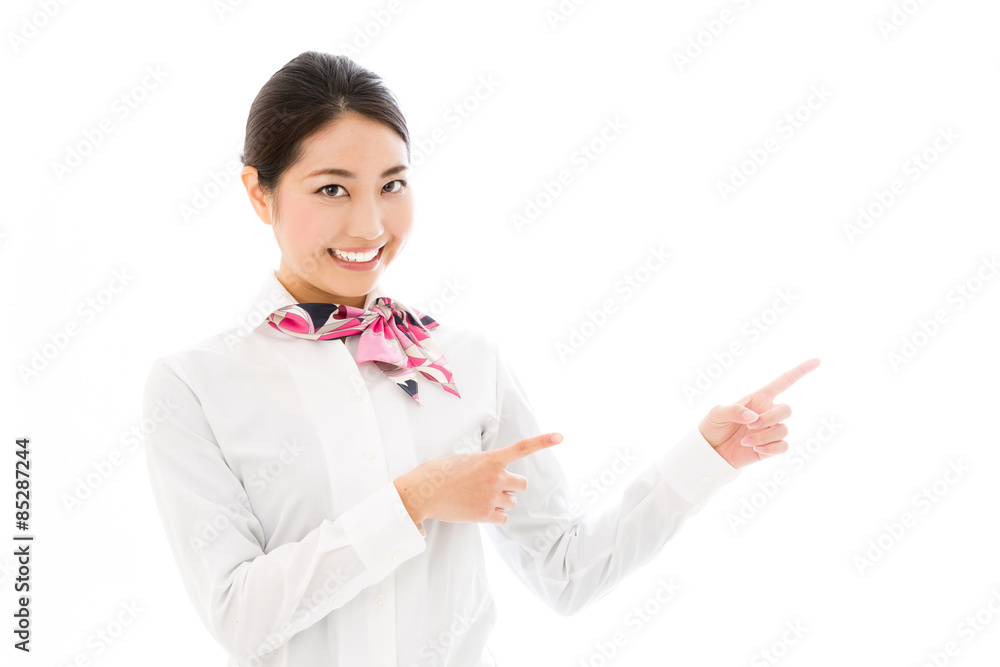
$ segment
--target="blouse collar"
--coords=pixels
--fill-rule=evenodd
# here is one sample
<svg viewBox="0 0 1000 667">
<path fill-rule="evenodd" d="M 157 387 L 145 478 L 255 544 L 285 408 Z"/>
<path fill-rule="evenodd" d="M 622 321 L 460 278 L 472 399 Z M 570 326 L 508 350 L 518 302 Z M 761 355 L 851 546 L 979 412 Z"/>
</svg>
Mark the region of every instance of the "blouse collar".
<svg viewBox="0 0 1000 667">
<path fill-rule="evenodd" d="M 275 270 L 271 269 L 246 312 L 243 321 L 247 323 L 254 329 L 265 321 L 269 314 L 280 308 L 298 303 L 278 279 Z M 376 283 L 366 297 L 363 308 L 368 311 L 377 297 L 386 296 L 381 288 L 380 283 Z"/>
</svg>

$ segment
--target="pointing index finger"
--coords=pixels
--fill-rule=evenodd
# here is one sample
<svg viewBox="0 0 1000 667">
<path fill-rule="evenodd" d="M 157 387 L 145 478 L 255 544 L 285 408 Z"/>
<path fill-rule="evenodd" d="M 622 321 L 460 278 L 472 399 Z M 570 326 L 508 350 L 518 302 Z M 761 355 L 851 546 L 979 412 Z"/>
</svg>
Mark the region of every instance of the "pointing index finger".
<svg viewBox="0 0 1000 667">
<path fill-rule="evenodd" d="M 492 453 L 496 461 L 501 464 L 504 468 L 511 463 L 541 450 L 555 445 L 562 441 L 562 435 L 557 433 L 548 433 L 538 436 L 530 437 L 494 451 Z"/>
<path fill-rule="evenodd" d="M 761 391 L 772 397 L 776 396 L 787 389 L 809 372 L 813 370 L 820 365 L 820 359 L 814 358 L 801 363 L 796 367 L 786 372 L 765 386 Z"/>
</svg>

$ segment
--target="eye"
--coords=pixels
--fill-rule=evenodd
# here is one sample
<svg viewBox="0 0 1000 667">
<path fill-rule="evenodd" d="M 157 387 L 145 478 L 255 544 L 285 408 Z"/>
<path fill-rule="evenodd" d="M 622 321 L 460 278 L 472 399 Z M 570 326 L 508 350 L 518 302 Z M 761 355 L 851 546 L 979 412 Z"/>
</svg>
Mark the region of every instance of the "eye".
<svg viewBox="0 0 1000 667">
<path fill-rule="evenodd" d="M 321 187 L 316 193 L 326 193 L 327 190 L 331 188 L 337 188 L 344 189 L 343 186 L 336 184 L 331 184 Z M 331 198 L 336 198 L 335 196 L 331 195 Z"/>
<path fill-rule="evenodd" d="M 401 185 L 398 189 L 390 191 L 390 193 L 397 193 L 401 191 L 403 187 L 407 187 L 407 181 L 403 179 L 397 179 L 386 184 L 383 188 L 384 192 L 386 186 L 390 186 L 394 183 L 398 183 Z"/>
</svg>

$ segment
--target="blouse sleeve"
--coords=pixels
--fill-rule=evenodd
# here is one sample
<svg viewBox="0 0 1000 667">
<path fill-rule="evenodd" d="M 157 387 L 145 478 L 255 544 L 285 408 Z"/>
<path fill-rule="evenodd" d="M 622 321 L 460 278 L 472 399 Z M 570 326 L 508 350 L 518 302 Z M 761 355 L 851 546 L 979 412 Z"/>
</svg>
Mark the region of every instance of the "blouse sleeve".
<svg viewBox="0 0 1000 667">
<path fill-rule="evenodd" d="M 655 557 L 688 517 L 697 512 L 714 492 L 740 474 L 704 438 L 694 427 L 660 458 L 640 473 L 625 489 L 621 503 L 599 514 L 585 514 L 570 496 L 568 482 L 554 453 L 548 448 L 511 463 L 507 469 L 528 479 L 527 490 L 517 493 L 517 506 L 509 511 L 506 524 L 482 524 L 504 561 L 535 595 L 560 614 L 570 616 L 612 590 L 619 581 Z M 497 366 L 496 417 L 484 431 L 483 449 L 497 449 L 542 433 L 521 383 L 494 342 Z M 582 443 L 565 452 L 594 451 Z"/>
<path fill-rule="evenodd" d="M 187 591 L 202 621 L 227 652 L 241 661 L 267 654 L 386 576 L 400 564 L 425 550 L 424 531 L 414 524 L 391 481 L 335 519 L 325 519 L 299 541 L 286 543 L 264 552 L 265 538 L 260 522 L 247 504 L 244 487 L 227 463 L 197 397 L 180 366 L 161 358 L 153 365 L 146 382 L 143 406 L 144 417 L 157 425 L 145 439 L 145 451 L 153 494 L 171 549 Z M 211 540 L 193 540 L 195 527 L 207 524 L 218 530 Z"/>
</svg>

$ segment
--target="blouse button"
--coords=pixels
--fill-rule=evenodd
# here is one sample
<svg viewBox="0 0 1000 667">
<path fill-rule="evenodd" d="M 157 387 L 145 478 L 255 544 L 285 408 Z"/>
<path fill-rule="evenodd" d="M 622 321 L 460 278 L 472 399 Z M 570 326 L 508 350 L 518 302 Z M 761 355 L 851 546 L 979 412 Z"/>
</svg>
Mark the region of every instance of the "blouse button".
<svg viewBox="0 0 1000 667">
<path fill-rule="evenodd" d="M 711 484 L 713 480 L 712 476 L 706 475 L 701 478 L 701 482 L 706 485 Z"/>
<path fill-rule="evenodd" d="M 375 600 L 376 604 L 380 606 L 384 604 L 386 599 L 384 595 L 380 593 L 376 595 Z"/>
<path fill-rule="evenodd" d="M 344 600 L 343 598 L 344 597 L 339 595 L 334 598 L 334 603 L 337 607 L 338 606 L 342 605 Z"/>
<path fill-rule="evenodd" d="M 394 561 L 398 561 L 402 558 L 403 554 L 402 550 L 397 550 L 393 552 L 392 556 L 392 560 Z"/>
<path fill-rule="evenodd" d="M 377 454 L 376 450 L 369 449 L 364 454 L 367 459 L 371 460 L 376 458 Z"/>
<path fill-rule="evenodd" d="M 359 391 L 355 391 L 352 397 L 353 401 L 356 402 L 360 402 L 363 400 L 363 396 L 361 392 Z"/>
</svg>

